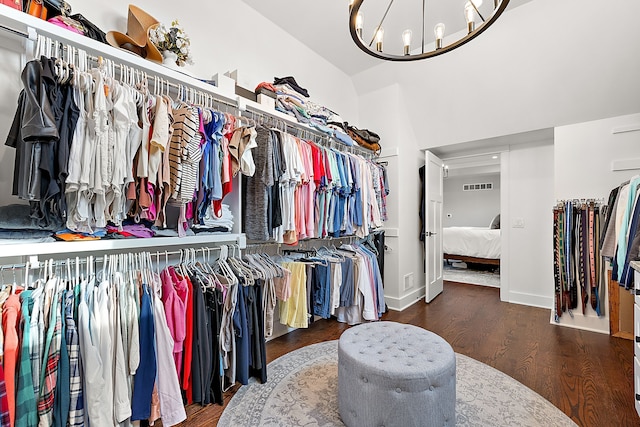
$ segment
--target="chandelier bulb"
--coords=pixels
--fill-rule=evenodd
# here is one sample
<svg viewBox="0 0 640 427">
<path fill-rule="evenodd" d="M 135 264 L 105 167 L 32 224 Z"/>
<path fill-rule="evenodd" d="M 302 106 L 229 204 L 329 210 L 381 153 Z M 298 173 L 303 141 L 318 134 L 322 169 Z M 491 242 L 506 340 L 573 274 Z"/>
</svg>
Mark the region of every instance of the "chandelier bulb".
<svg viewBox="0 0 640 427">
<path fill-rule="evenodd" d="M 475 28 L 475 24 L 474 19 L 475 10 L 471 2 L 467 2 L 464 9 L 465 21 L 466 19 L 468 32 L 469 33 L 473 32 Z"/>
<path fill-rule="evenodd" d="M 434 33 L 436 40 L 436 49 L 438 49 L 442 48 L 442 40 L 444 36 L 445 28 L 445 24 L 443 23 L 438 23 L 434 28 Z"/>
<path fill-rule="evenodd" d="M 358 34 L 361 39 L 364 25 L 364 18 L 362 13 L 358 12 L 356 16 L 356 23 L 355 27 Z"/>
<path fill-rule="evenodd" d="M 408 29 L 402 33 L 402 37 L 404 48 L 404 54 L 409 56 L 410 52 L 410 48 L 412 36 L 412 31 Z"/>
<path fill-rule="evenodd" d="M 377 52 L 382 52 L 383 48 L 384 29 L 381 27 L 379 27 L 375 34 L 376 48 Z"/>
</svg>

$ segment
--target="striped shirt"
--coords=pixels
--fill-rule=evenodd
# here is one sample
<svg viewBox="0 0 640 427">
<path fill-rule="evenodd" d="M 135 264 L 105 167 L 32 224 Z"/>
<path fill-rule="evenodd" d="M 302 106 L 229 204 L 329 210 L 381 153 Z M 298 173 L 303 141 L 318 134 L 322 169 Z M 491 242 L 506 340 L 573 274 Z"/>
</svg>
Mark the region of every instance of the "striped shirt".
<svg viewBox="0 0 640 427">
<path fill-rule="evenodd" d="M 190 139 L 186 147 L 187 154 L 182 163 L 182 174 L 181 185 L 178 194 L 178 200 L 184 203 L 192 201 L 196 190 L 199 173 L 199 166 L 202 155 L 200 144 L 202 140 L 202 135 L 201 131 L 204 132 L 203 126 L 200 120 L 199 114 L 197 114 L 195 123 L 200 131 L 194 133 Z"/>
<path fill-rule="evenodd" d="M 80 353 L 78 331 L 73 315 L 74 311 L 74 291 L 67 291 L 65 301 L 65 314 L 67 327 L 66 332 L 66 343 L 68 351 L 70 366 L 70 407 L 68 421 L 68 427 L 84 426 L 84 410 L 83 387 L 81 374 Z"/>
<path fill-rule="evenodd" d="M 188 157 L 188 148 L 189 143 L 197 133 L 199 127 L 197 111 L 187 106 L 174 110 L 174 129 L 169 146 L 170 184 L 171 197 L 175 200 L 179 200 L 180 192 L 183 176 L 183 171 L 182 167 L 183 163 Z"/>
</svg>

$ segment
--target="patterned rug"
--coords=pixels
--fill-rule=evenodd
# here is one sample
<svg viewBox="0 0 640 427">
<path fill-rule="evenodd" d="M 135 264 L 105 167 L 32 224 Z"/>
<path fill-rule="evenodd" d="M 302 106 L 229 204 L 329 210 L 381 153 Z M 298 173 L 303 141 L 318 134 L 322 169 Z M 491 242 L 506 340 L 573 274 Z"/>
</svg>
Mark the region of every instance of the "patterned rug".
<svg viewBox="0 0 640 427">
<path fill-rule="evenodd" d="M 277 359 L 268 365 L 268 381 L 265 385 L 254 382 L 240 388 L 228 405 L 219 421 L 219 426 L 316 426 L 320 427 L 343 426 L 338 413 L 337 390 L 337 340 L 312 345 L 296 350 Z M 566 415 L 535 392 L 500 371 L 466 356 L 456 354 L 457 374 L 456 426 L 519 426 L 556 426 L 577 426 Z"/>
<path fill-rule="evenodd" d="M 500 287 L 500 273 L 496 272 L 476 270 L 468 268 L 458 268 L 456 263 L 452 266 L 445 265 L 443 269 L 443 278 L 445 281 L 449 281 L 479 285 L 494 287 Z M 464 263 L 460 263 L 460 265 L 464 265 Z"/>
</svg>

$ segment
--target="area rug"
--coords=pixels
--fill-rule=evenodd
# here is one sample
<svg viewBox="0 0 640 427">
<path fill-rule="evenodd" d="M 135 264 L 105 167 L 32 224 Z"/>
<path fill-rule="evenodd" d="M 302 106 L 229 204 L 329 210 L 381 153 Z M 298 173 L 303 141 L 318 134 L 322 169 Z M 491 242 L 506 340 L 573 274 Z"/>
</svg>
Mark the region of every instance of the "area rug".
<svg viewBox="0 0 640 427">
<path fill-rule="evenodd" d="M 457 268 L 453 266 L 449 266 L 445 265 L 443 269 L 443 278 L 445 281 L 449 281 L 494 287 L 500 287 L 500 274 L 487 271 L 483 271 L 464 268 Z"/>
<path fill-rule="evenodd" d="M 268 365 L 268 381 L 265 385 L 254 382 L 240 388 L 228 405 L 219 421 L 219 426 L 287 426 L 324 427 L 343 426 L 338 413 L 337 390 L 337 377 L 338 341 L 329 341 L 304 347 L 278 358 Z M 535 392 L 503 373 L 489 366 L 463 355 L 456 354 L 457 374 L 456 426 L 515 426 L 556 426 L 577 426 L 574 422 L 558 409 Z"/>
</svg>

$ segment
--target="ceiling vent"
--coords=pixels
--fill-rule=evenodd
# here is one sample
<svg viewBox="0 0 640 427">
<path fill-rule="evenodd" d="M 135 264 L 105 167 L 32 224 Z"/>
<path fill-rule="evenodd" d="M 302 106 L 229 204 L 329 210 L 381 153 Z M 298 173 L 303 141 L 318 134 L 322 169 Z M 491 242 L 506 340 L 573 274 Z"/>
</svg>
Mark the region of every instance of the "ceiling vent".
<svg viewBox="0 0 640 427">
<path fill-rule="evenodd" d="M 493 188 L 493 183 L 475 183 L 473 184 L 463 184 L 463 191 L 475 191 L 492 190 Z"/>
</svg>

